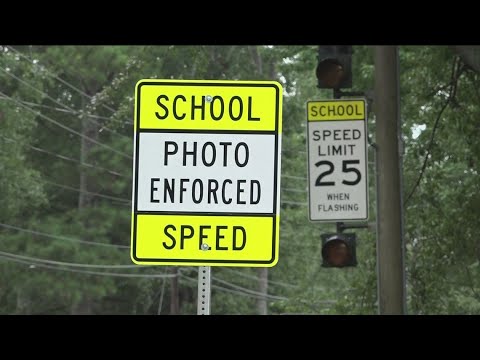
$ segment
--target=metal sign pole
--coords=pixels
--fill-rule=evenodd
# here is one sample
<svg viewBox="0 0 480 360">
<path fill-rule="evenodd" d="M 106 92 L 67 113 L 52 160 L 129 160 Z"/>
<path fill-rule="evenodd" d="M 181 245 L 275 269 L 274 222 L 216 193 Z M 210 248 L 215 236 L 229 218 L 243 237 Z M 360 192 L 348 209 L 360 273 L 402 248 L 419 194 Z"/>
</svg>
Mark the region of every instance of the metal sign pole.
<svg viewBox="0 0 480 360">
<path fill-rule="evenodd" d="M 200 266 L 198 276 L 198 286 L 197 315 L 210 315 L 210 308 L 211 286 L 211 267 L 207 266 Z"/>
</svg>

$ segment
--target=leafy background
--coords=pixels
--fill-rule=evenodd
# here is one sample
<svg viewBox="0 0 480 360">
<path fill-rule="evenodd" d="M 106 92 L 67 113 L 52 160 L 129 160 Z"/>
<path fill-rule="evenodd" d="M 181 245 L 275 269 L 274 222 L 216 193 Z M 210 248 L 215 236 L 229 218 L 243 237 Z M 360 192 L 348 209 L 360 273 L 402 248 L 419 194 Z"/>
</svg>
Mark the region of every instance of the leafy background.
<svg viewBox="0 0 480 360">
<path fill-rule="evenodd" d="M 212 267 L 211 314 L 377 314 L 376 236 L 372 230 L 358 229 L 357 267 L 340 269 L 321 268 L 320 234 L 335 231 L 334 224 L 309 223 L 307 210 L 306 101 L 331 98 L 332 94 L 315 86 L 316 46 L 0 46 L 0 314 L 197 314 L 198 268 L 166 266 L 143 267 L 132 264 L 129 254 L 133 140 L 134 83 L 143 78 L 185 79 L 278 80 L 284 88 L 282 151 L 280 256 L 277 266 L 266 269 L 225 267 Z M 448 46 L 400 46 L 402 138 L 404 142 L 403 195 L 405 210 L 406 278 L 407 312 L 411 314 L 480 314 L 480 245 L 477 235 L 480 213 L 480 183 L 478 174 L 480 125 L 480 77 Z M 355 45 L 353 61 L 354 91 L 373 90 L 373 47 Z M 375 170 L 373 150 L 369 147 L 370 221 L 375 222 Z M 375 107 L 374 103 L 369 115 L 369 137 L 375 142 Z"/>
</svg>

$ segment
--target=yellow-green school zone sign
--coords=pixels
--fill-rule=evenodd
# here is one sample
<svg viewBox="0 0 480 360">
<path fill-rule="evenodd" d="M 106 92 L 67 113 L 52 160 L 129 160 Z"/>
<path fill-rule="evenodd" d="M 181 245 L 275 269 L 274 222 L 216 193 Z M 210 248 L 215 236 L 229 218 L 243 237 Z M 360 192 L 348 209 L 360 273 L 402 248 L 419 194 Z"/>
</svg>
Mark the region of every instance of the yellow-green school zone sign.
<svg viewBox="0 0 480 360">
<path fill-rule="evenodd" d="M 137 83 L 135 91 L 134 149 L 132 201 L 131 256 L 133 262 L 142 265 L 227 266 L 272 267 L 278 262 L 279 247 L 282 108 L 282 86 L 275 81 L 221 81 L 144 79 Z"/>
</svg>

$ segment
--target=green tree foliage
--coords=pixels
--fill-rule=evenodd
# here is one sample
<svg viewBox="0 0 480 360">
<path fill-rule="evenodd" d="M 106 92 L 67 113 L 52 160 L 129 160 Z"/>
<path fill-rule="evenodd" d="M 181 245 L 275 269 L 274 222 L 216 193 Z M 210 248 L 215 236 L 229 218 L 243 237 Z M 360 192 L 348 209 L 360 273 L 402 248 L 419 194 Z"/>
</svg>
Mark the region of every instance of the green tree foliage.
<svg viewBox="0 0 480 360">
<path fill-rule="evenodd" d="M 138 80 L 148 78 L 179 79 L 276 80 L 283 84 L 283 116 L 279 263 L 268 271 L 268 292 L 259 292 L 259 273 L 256 268 L 212 267 L 212 287 L 211 310 L 213 314 L 257 314 L 258 300 L 266 300 L 269 314 L 377 314 L 376 236 L 373 230 L 357 229 L 357 267 L 343 269 L 321 268 L 321 233 L 335 232 L 335 224 L 313 223 L 308 220 L 306 132 L 306 101 L 333 97 L 330 91 L 315 88 L 316 46 L 3 46 L 0 55 L 0 200 L 0 314 L 195 314 L 197 310 L 198 267 L 142 266 L 131 263 L 129 252 L 130 244 L 134 90 Z M 467 314 L 480 312 L 480 248 L 476 236 L 480 207 L 478 165 L 480 152 L 479 137 L 480 75 L 464 64 L 448 46 L 400 46 L 401 83 L 401 111 L 404 148 L 403 169 L 408 312 L 415 314 Z M 374 68 L 372 47 L 354 46 L 353 91 L 373 90 Z M 369 146 L 370 222 L 375 223 L 376 203 L 374 149 Z M 375 142 L 375 102 L 369 101 L 369 140 Z"/>
<path fill-rule="evenodd" d="M 478 313 L 478 270 L 479 248 L 476 232 L 479 213 L 479 189 L 478 166 L 479 148 L 477 139 L 479 135 L 479 74 L 469 68 L 447 47 L 405 48 L 403 55 L 405 66 L 403 74 L 403 84 L 409 84 L 403 103 L 405 124 L 404 131 L 406 140 L 405 183 L 406 220 L 407 228 L 406 239 L 408 252 L 407 273 L 409 277 L 409 292 L 410 308 L 413 313 L 425 314 Z M 418 134 L 420 125 L 424 130 Z"/>
<path fill-rule="evenodd" d="M 36 128 L 35 115 L 31 112 L 23 111 L 22 103 L 18 103 L 18 99 L 31 102 L 37 102 L 42 99 L 39 94 L 31 91 L 16 80 L 18 78 L 31 82 L 37 86 L 42 86 L 42 80 L 36 71 L 20 63 L 13 54 L 9 53 L 5 48 L 1 48 L 0 57 L 0 75 L 2 84 L 0 98 L 0 185 L 3 205 L 0 210 L 0 222 L 7 222 L 25 212 L 32 214 L 37 206 L 46 203 L 47 199 L 44 193 L 42 185 L 39 181 L 39 172 L 31 164 L 27 158 L 29 151 L 29 145 L 34 137 Z"/>
</svg>

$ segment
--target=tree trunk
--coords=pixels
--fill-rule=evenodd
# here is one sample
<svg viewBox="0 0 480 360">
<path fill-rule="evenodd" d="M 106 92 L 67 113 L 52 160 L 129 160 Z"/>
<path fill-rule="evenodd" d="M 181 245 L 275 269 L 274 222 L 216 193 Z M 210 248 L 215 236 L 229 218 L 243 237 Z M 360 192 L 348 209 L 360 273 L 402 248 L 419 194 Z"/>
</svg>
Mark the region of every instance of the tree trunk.
<svg viewBox="0 0 480 360">
<path fill-rule="evenodd" d="M 80 169 L 79 186 L 78 209 L 81 210 L 91 205 L 93 199 L 91 195 L 86 193 L 88 190 L 88 175 L 85 168 L 81 165 Z M 93 308 L 92 300 L 87 296 L 83 296 L 79 303 L 73 305 L 71 311 L 71 315 L 89 315 L 93 314 Z M 98 134 L 99 126 L 93 122 L 89 121 L 87 117 L 82 117 L 82 124 L 81 133 L 85 136 L 97 140 L 98 138 Z M 90 141 L 83 137 L 81 137 L 80 156 L 80 160 L 81 164 L 89 162 L 88 158 L 91 150 L 94 144 Z M 82 108 L 84 113 L 87 113 L 85 100 L 82 100 Z M 88 222 L 83 226 L 88 227 Z"/>
</svg>

